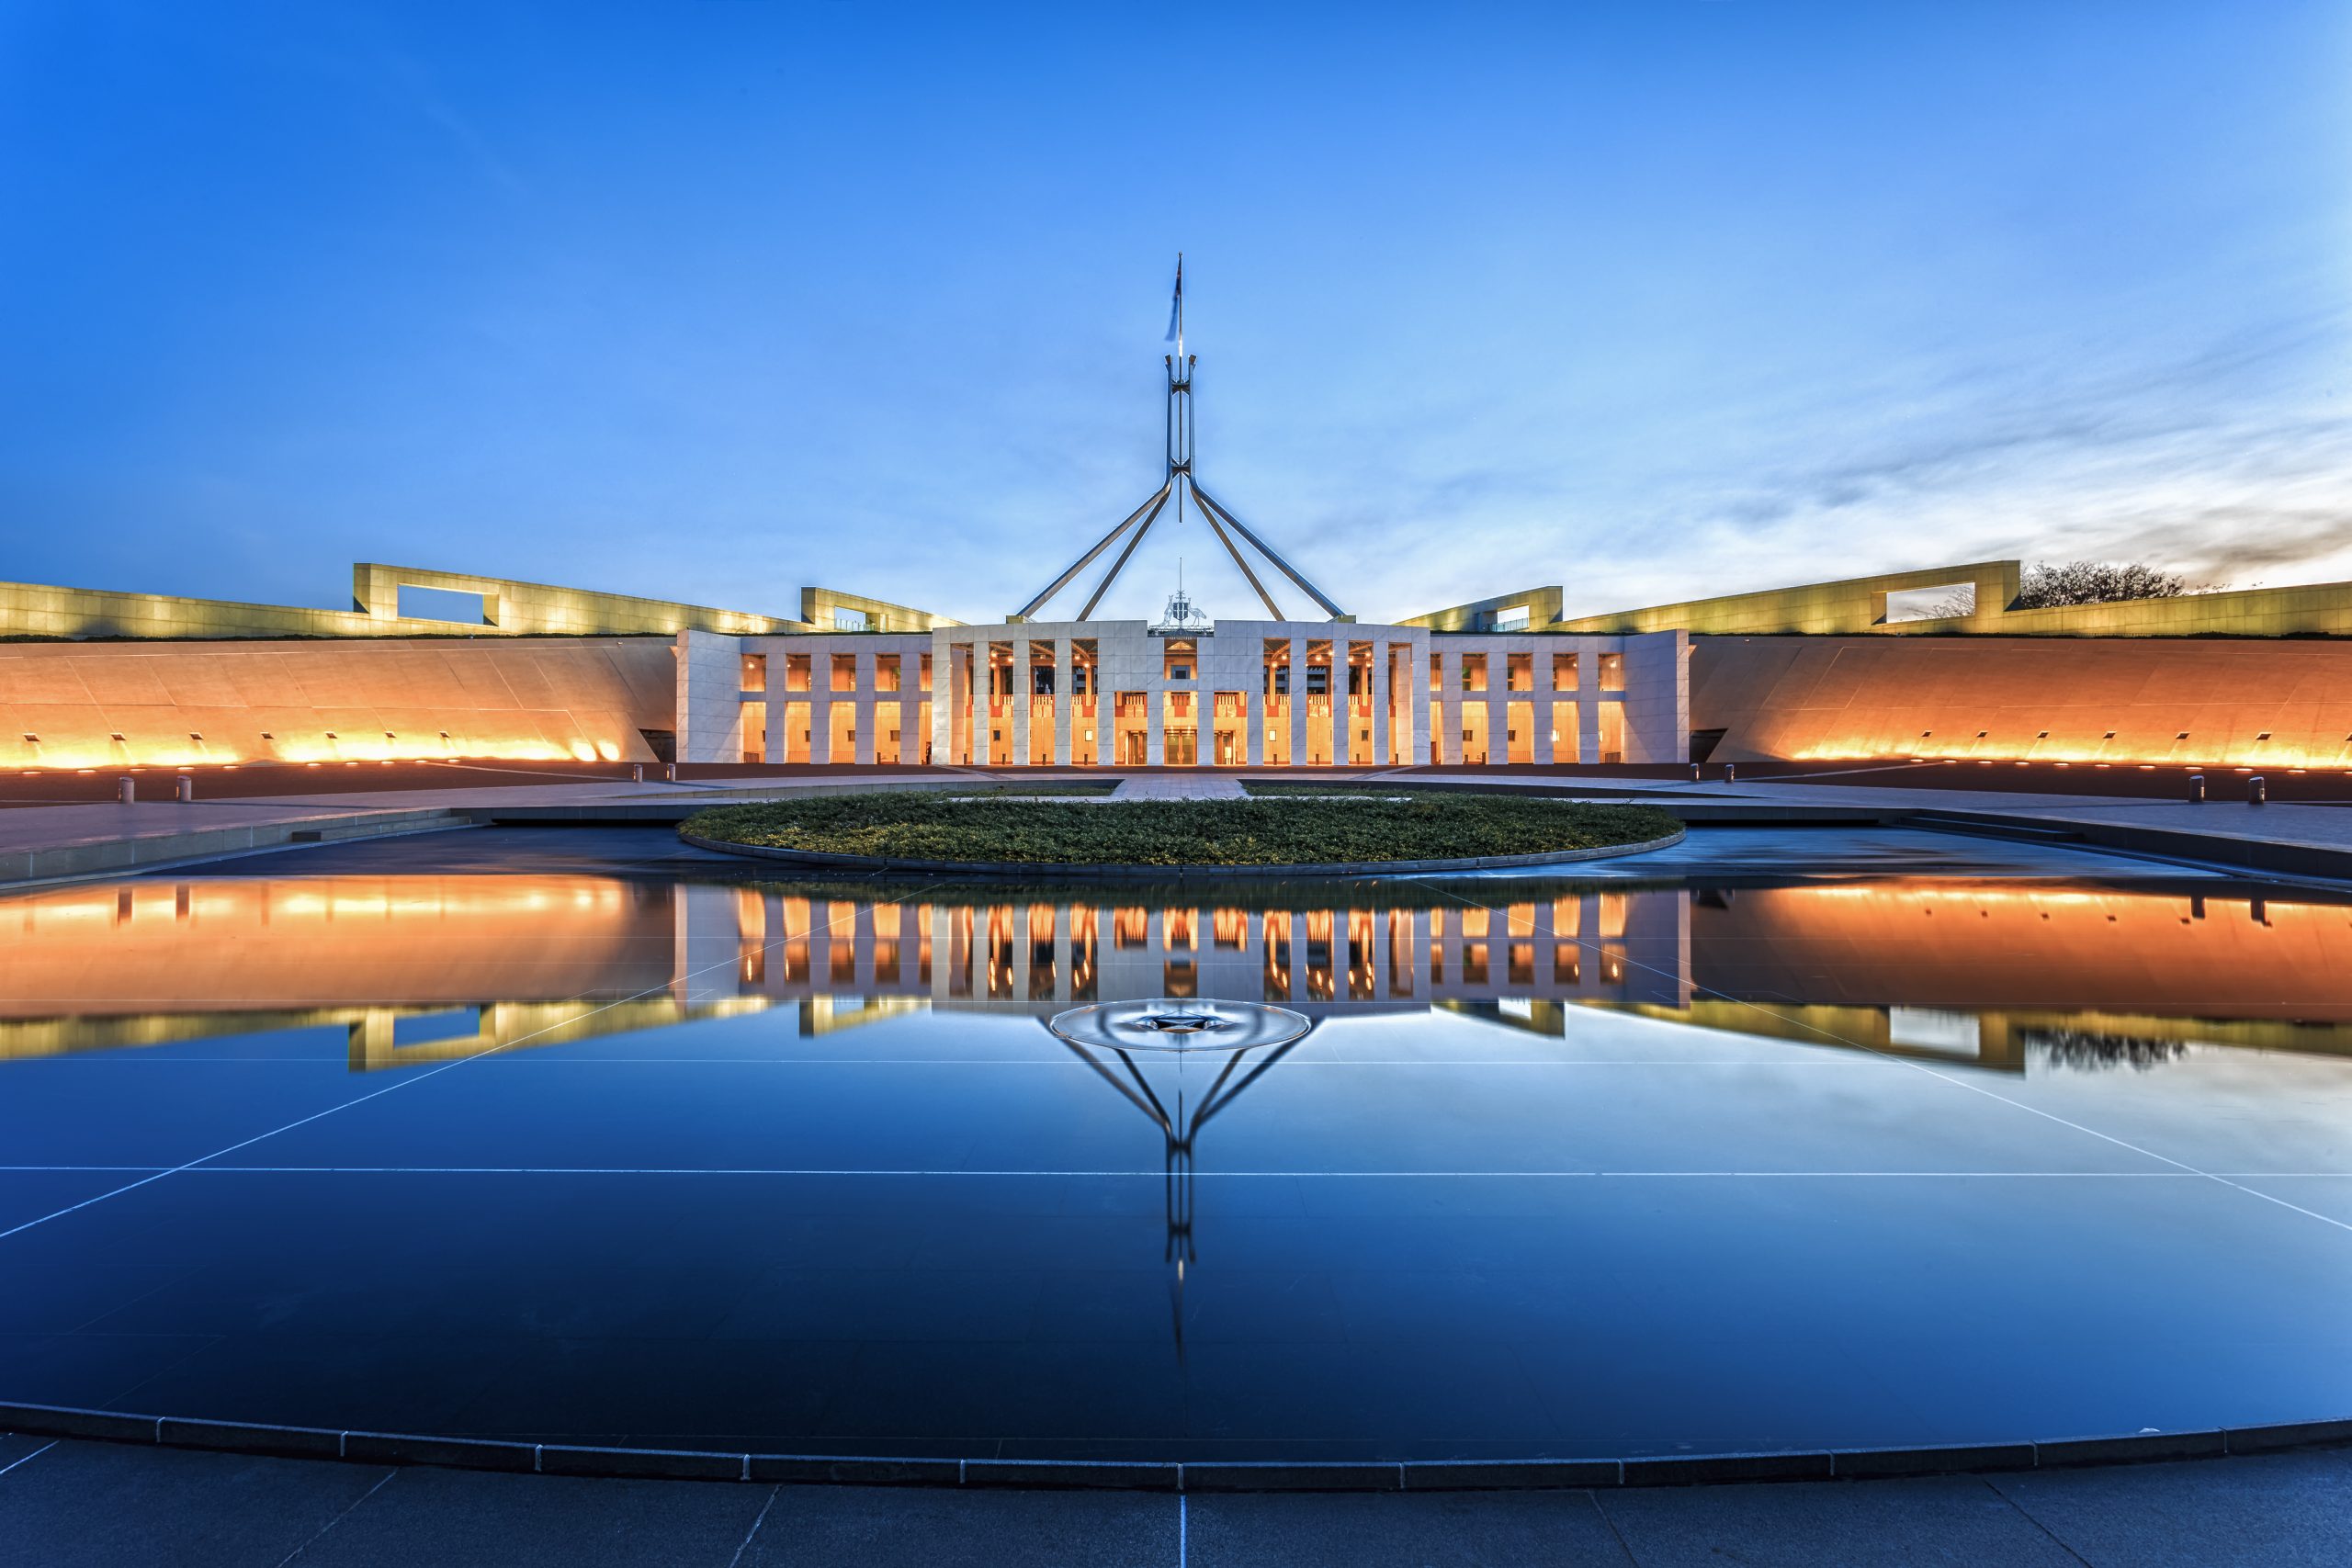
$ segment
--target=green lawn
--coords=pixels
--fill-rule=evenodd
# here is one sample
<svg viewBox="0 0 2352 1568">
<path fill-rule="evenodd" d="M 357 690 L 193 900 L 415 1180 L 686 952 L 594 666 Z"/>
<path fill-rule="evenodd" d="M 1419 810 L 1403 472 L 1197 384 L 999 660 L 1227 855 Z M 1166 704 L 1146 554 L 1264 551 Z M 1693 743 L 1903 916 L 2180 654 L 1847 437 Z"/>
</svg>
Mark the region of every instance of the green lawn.
<svg viewBox="0 0 2352 1568">
<path fill-rule="evenodd" d="M 1402 799 L 1265 799 L 1136 801 L 1086 805 L 1014 798 L 957 802 L 933 795 L 876 792 L 718 807 L 687 819 L 680 830 L 698 838 L 755 845 L 894 859 L 1026 863 L 1254 866 L 1465 858 L 1538 853 L 1650 840 L 1677 831 L 1679 820 L 1657 808 L 1471 793 L 1445 794 Z"/>
</svg>

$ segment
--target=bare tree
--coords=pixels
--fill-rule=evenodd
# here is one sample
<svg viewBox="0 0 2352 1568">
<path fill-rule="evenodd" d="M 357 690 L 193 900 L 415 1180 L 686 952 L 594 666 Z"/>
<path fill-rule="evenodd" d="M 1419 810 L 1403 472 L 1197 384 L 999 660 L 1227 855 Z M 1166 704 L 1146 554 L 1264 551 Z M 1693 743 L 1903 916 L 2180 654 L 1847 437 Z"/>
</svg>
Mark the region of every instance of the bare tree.
<svg viewBox="0 0 2352 1568">
<path fill-rule="evenodd" d="M 2013 607 L 2022 609 L 2178 596 L 2200 591 L 2181 575 L 2141 563 L 2079 561 L 2063 563 L 2037 562 L 2022 573 L 2020 591 Z"/>
</svg>

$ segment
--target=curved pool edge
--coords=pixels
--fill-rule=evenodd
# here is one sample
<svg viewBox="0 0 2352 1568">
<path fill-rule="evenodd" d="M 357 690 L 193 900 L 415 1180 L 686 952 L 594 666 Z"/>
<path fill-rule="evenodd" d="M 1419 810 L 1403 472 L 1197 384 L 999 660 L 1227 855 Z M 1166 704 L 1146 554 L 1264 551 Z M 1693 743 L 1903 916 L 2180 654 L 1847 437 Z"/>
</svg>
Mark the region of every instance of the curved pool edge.
<svg viewBox="0 0 2352 1568">
<path fill-rule="evenodd" d="M 1250 865 L 1151 865 L 1122 863 L 1080 863 L 933 861 L 841 854 L 706 839 L 679 829 L 679 840 L 694 847 L 741 858 L 774 861 L 808 869 L 900 874 L 1097 880 L 1171 878 L 1182 880 L 1297 876 L 1351 877 L 1455 874 L 1499 869 L 1532 869 L 1637 855 L 1678 845 L 1687 838 L 1687 828 L 1645 841 L 1531 854 L 1427 860 Z"/>
<path fill-rule="evenodd" d="M 0 1404 L 0 1432 L 254 1455 L 596 1478 L 955 1488 L 1110 1489 L 1171 1493 L 1393 1492 L 1630 1488 L 1768 1482 L 1917 1478 L 1947 1474 L 2070 1469 L 2352 1446 L 2352 1418 L 2166 1432 L 1998 1443 L 1572 1459 L 1369 1461 L 1182 1461 L 891 1458 L 578 1446 L 218 1421 L 28 1404 Z"/>
</svg>

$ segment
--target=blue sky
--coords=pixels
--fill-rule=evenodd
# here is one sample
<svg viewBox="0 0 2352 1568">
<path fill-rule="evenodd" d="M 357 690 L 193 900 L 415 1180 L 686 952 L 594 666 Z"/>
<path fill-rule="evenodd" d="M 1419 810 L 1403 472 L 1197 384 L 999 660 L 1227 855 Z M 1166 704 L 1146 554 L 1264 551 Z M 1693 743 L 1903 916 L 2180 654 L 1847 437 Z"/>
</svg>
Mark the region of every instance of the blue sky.
<svg viewBox="0 0 2352 1568">
<path fill-rule="evenodd" d="M 2147 558 L 2239 584 L 2351 577 L 2352 6 L 2336 4 L 1796 4 L 1677 0 L 1586 6 L 923 7 L 752 4 L 262 6 L 13 0 L 0 29 L 0 578 L 334 605 L 355 558 L 449 567 L 786 613 L 811 581 L 983 619 L 1011 611 L 1159 483 L 1160 343 L 1172 253 L 1185 250 L 1204 481 L 1368 619 L 1553 581 L 1582 610 L 1993 556 Z M 1197 524 L 1154 534 L 1106 612 L 1156 610 L 1181 555 L 1210 610 L 1244 614 L 1243 590 Z"/>
</svg>

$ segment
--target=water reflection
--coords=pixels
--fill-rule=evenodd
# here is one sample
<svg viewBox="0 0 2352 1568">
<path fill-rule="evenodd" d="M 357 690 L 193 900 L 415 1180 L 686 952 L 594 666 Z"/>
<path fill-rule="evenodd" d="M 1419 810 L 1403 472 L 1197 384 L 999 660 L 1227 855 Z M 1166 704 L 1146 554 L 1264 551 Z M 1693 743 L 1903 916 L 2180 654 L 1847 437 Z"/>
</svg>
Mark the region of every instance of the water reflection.
<svg viewBox="0 0 2352 1568">
<path fill-rule="evenodd" d="M 1996 1068 L 2161 1065 L 2185 1042 L 2352 1055 L 2352 908 L 2273 890 L 2213 891 L 1912 881 L 1775 887 L 1470 885 L 1461 888 L 1091 897 L 931 893 L 898 902 L 846 889 L 693 884 L 591 875 L 490 875 L 137 881 L 26 895 L 0 906 L 0 1058 L 322 1024 L 345 1025 L 354 1071 L 400 1066 L 791 1005 L 812 1035 L 918 1009 L 1048 1015 L 1081 1003 L 1162 997 L 1266 1000 L 1315 1016 L 1439 1009 L 1536 1034 L 1563 1035 L 1574 1007 L 1603 1007 L 1714 1029 Z"/>
<path fill-rule="evenodd" d="M 1166 1235 L 1163 1260 L 1170 1269 L 1170 1292 L 1173 1340 L 1180 1363 L 1184 1352 L 1184 1286 L 1190 1270 L 1199 1258 L 1194 1226 L 1197 1137 L 1210 1121 L 1231 1106 L 1306 1037 L 1302 1035 L 1274 1044 L 1250 1046 L 1216 1055 L 1206 1087 L 1194 1101 L 1184 1076 L 1184 1064 L 1180 1058 L 1161 1058 L 1154 1064 L 1171 1072 L 1167 1096 L 1156 1089 L 1134 1052 L 1063 1038 L 1063 1043 L 1160 1130 L 1163 1137 L 1165 1168 L 1163 1193 Z"/>
</svg>

